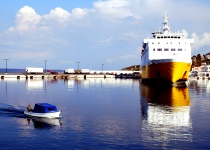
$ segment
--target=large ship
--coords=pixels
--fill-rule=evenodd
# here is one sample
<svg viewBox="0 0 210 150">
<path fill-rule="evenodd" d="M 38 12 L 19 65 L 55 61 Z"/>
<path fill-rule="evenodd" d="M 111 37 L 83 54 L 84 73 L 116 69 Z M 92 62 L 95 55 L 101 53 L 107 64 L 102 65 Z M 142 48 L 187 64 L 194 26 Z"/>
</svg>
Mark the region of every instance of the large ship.
<svg viewBox="0 0 210 150">
<path fill-rule="evenodd" d="M 171 32 L 169 27 L 168 18 L 166 14 L 165 15 L 163 25 L 163 31 L 161 32 L 156 32 L 152 33 L 153 37 L 154 38 L 147 38 L 143 40 L 141 60 L 141 69 L 142 73 L 141 75 L 143 83 L 145 81 L 157 80 L 166 83 L 172 83 L 170 84 L 184 82 L 188 80 L 188 75 L 190 71 L 192 62 L 191 59 L 191 44 L 194 43 L 194 40 L 185 38 L 185 34 L 180 32 L 174 33 Z"/>
</svg>

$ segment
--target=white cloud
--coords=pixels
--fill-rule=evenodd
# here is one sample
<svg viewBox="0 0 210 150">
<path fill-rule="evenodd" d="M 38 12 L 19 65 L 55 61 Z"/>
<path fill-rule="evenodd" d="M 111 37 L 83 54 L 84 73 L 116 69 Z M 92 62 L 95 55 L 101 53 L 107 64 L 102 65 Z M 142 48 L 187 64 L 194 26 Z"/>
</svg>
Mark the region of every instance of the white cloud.
<svg viewBox="0 0 210 150">
<path fill-rule="evenodd" d="M 14 32 L 15 31 L 21 33 L 28 32 L 44 31 L 48 31 L 52 29 L 50 28 L 64 28 L 69 26 L 72 22 L 83 18 L 87 16 L 92 11 L 91 9 L 87 9 L 77 8 L 73 9 L 71 13 L 65 10 L 60 7 L 56 7 L 55 9 L 49 10 L 51 11 L 47 14 L 43 15 L 42 16 L 37 14 L 35 10 L 31 7 L 27 6 L 25 6 L 19 10 L 16 15 L 16 19 L 15 21 L 16 25 L 17 26 L 11 27 L 6 31 L 10 32 Z"/>
<path fill-rule="evenodd" d="M 24 6 L 24 7 L 20 9 L 16 15 L 16 27 L 13 27 L 9 28 L 9 31 L 26 31 L 35 30 L 41 19 L 41 16 L 38 15 L 33 8 L 28 6 Z"/>
<path fill-rule="evenodd" d="M 180 32 L 184 34 L 185 38 L 191 38 L 187 36 L 189 36 L 188 32 L 184 29 Z"/>
<path fill-rule="evenodd" d="M 130 10 L 129 11 L 128 7 L 130 4 L 131 3 L 127 0 L 108 0 L 106 1 L 98 1 L 94 3 L 94 9 L 98 12 L 102 14 L 108 15 L 108 16 L 112 18 L 112 17 L 115 18 L 125 18 L 131 16 L 132 16 L 132 14 Z"/>
<path fill-rule="evenodd" d="M 195 33 L 194 33 L 191 35 L 192 37 L 195 41 L 194 45 L 193 43 L 193 47 L 196 51 L 197 50 L 205 46 L 210 46 L 210 33 L 208 32 L 203 33 L 202 35 L 198 35 Z"/>
<path fill-rule="evenodd" d="M 76 21 L 85 17 L 89 15 L 88 14 L 92 11 L 87 9 L 77 8 L 73 9 L 72 12 L 68 12 L 68 11 L 61 8 L 62 7 L 58 7 L 56 8 L 51 10 L 50 13 L 42 16 L 42 23 L 43 21 L 46 26 L 52 26 L 51 24 L 53 21 L 53 26 L 59 25 L 57 26 L 62 27 L 60 26 L 65 27 L 69 26 L 72 22 Z"/>
<path fill-rule="evenodd" d="M 76 8 L 72 10 L 72 16 L 76 19 L 80 19 L 87 16 L 89 13 L 90 11 L 91 13 L 91 10 L 79 8 Z"/>
<path fill-rule="evenodd" d="M 53 21 L 58 22 L 60 24 L 65 24 L 67 21 L 68 23 L 68 21 L 70 17 L 70 13 L 67 11 L 59 7 L 56 8 L 52 10 L 51 10 L 49 14 L 43 16 L 43 19 L 47 21 L 51 21 L 49 22 Z"/>
<path fill-rule="evenodd" d="M 194 39 L 194 43 L 192 43 L 192 50 L 193 52 L 197 51 L 196 52 L 202 49 L 203 47 L 210 46 L 210 32 L 206 32 L 202 34 L 199 35 L 195 33 L 193 33 L 189 35 L 189 34 L 184 28 L 181 32 L 185 35 L 185 37 L 190 39 Z"/>
</svg>

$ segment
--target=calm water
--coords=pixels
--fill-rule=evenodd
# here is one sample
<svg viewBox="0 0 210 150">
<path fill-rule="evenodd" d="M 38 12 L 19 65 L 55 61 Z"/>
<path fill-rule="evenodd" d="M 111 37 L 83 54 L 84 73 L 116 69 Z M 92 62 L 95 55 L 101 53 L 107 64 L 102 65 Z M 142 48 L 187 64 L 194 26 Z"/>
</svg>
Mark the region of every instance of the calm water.
<svg viewBox="0 0 210 150">
<path fill-rule="evenodd" d="M 209 149 L 210 145 L 209 141 L 210 133 L 210 81 L 198 80 L 193 80 L 189 81 L 188 88 L 155 88 L 142 85 L 139 80 L 121 79 L 98 79 L 76 80 L 37 80 L 33 79 L 27 80 L 5 79 L 0 81 L 0 123 L 0 143 L 1 149 L 7 150 L 22 149 L 38 149 L 42 150 L 47 149 L 53 150 L 56 149 Z M 29 103 L 33 105 L 40 102 L 47 102 L 56 105 L 62 112 L 62 119 L 51 119 L 27 118 L 23 113 L 23 111 Z"/>
</svg>

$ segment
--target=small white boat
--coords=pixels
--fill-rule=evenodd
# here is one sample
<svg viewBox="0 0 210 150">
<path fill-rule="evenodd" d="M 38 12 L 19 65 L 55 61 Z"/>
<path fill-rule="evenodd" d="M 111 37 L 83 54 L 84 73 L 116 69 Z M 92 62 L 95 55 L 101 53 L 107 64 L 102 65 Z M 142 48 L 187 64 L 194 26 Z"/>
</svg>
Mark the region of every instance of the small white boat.
<svg viewBox="0 0 210 150">
<path fill-rule="evenodd" d="M 25 112 L 23 113 L 29 116 L 35 117 L 50 118 L 58 118 L 62 117 L 60 115 L 61 111 L 59 110 L 57 110 L 56 106 L 46 103 L 37 103 L 39 104 L 35 104 L 34 109 L 30 110 L 23 111 Z"/>
</svg>

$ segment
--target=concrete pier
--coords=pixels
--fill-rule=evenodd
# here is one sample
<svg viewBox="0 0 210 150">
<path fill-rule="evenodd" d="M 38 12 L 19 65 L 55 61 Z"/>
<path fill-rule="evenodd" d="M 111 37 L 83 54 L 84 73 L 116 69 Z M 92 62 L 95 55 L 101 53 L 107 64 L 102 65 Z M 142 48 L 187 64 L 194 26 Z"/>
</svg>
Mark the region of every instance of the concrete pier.
<svg viewBox="0 0 210 150">
<path fill-rule="evenodd" d="M 11 73 L 9 74 L 0 74 L 2 80 L 5 79 L 9 78 L 24 79 L 66 79 L 64 80 L 79 78 L 84 78 L 82 79 L 91 78 L 115 78 L 115 75 L 101 74 L 55 74 L 57 75 L 53 74 L 19 74 Z"/>
</svg>

